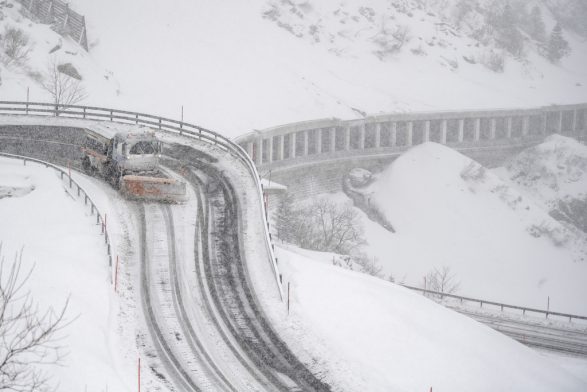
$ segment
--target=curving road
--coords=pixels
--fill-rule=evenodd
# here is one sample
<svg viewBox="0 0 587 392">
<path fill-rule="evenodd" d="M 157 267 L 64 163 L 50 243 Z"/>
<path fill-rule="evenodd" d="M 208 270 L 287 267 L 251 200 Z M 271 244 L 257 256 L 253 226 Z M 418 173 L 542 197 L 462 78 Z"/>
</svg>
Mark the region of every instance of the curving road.
<svg viewBox="0 0 587 392">
<path fill-rule="evenodd" d="M 165 161 L 168 169 L 182 173 L 183 179 L 191 185 L 191 198 L 186 205 L 165 205 L 149 203 L 136 203 L 140 224 L 141 292 L 143 309 L 152 340 L 171 383 L 180 391 L 331 391 L 330 387 L 307 369 L 295 356 L 281 339 L 265 317 L 250 283 L 239 233 L 241 228 L 238 195 L 233 186 L 213 164 L 200 161 L 194 164 L 169 159 Z"/>
</svg>

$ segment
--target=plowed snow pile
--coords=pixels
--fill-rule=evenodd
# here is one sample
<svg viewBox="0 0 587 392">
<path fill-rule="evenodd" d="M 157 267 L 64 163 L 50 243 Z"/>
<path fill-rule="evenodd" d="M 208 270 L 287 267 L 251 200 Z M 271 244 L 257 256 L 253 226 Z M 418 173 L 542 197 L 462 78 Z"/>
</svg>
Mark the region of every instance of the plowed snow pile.
<svg viewBox="0 0 587 392">
<path fill-rule="evenodd" d="M 544 308 L 550 296 L 550 310 L 582 314 L 587 314 L 587 245 L 584 233 L 551 217 L 542 204 L 511 187 L 494 174 L 470 159 L 453 150 L 435 143 L 426 143 L 412 149 L 393 162 L 363 193 L 370 199 L 369 204 L 383 214 L 396 230 L 395 235 L 368 221 L 366 232 L 371 251 L 395 278 L 406 283 L 421 286 L 425 275 L 435 267 L 448 266 L 460 282 L 460 293 L 502 302 Z"/>
<path fill-rule="evenodd" d="M 578 379 L 538 353 L 475 321 L 441 306 L 409 290 L 383 280 L 340 268 L 303 256 L 278 247 L 280 267 L 291 287 L 290 315 L 282 317 L 287 328 L 283 331 L 293 349 L 306 349 L 313 357 L 304 359 L 328 381 L 332 381 L 335 390 L 380 392 L 405 391 L 456 391 L 581 391 L 587 389 L 587 379 Z"/>
</svg>

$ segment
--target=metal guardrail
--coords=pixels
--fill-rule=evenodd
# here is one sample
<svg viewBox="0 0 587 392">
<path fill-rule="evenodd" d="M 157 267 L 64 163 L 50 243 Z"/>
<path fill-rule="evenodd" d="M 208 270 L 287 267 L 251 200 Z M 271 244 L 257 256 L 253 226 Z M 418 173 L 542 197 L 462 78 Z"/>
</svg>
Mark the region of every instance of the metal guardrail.
<svg viewBox="0 0 587 392">
<path fill-rule="evenodd" d="M 154 130 L 195 139 L 214 145 L 228 152 L 241 161 L 245 166 L 254 180 L 257 190 L 259 203 L 258 207 L 264 223 L 264 232 L 266 249 L 271 258 L 271 262 L 281 300 L 283 300 L 283 289 L 269 230 L 269 222 L 267 218 L 267 213 L 264 203 L 264 192 L 256 166 L 243 148 L 226 137 L 205 128 L 185 122 L 148 114 L 107 108 L 77 105 L 57 105 L 52 103 L 9 101 L 0 101 L 0 114 L 9 115 L 18 115 L 67 118 L 100 121 L 108 121 L 126 124 L 132 124 L 148 126 Z"/>
<path fill-rule="evenodd" d="M 96 225 L 102 224 L 101 230 L 104 235 L 105 244 L 106 244 L 109 263 L 109 267 L 112 267 L 112 252 L 110 240 L 105 219 L 99 211 L 94 202 L 85 190 L 71 177 L 70 173 L 66 173 L 64 170 L 57 166 L 48 162 L 42 160 L 24 156 L 0 152 L 0 156 L 15 159 L 23 160 L 25 167 L 27 162 L 33 162 L 55 170 L 60 173 L 61 180 L 63 180 L 65 176 L 68 180 L 70 189 L 77 188 L 77 196 L 79 197 L 84 196 L 84 205 L 90 205 L 92 215 L 96 212 Z"/>
<path fill-rule="evenodd" d="M 549 316 L 554 316 L 568 318 L 570 323 L 571 319 L 583 320 L 587 320 L 587 316 L 583 316 L 552 311 L 507 304 L 479 299 L 434 291 L 420 288 L 403 284 L 399 284 L 411 290 L 422 292 L 424 294 L 429 294 L 440 297 L 440 299 L 447 298 L 459 299 L 462 304 L 463 301 L 479 303 L 482 308 L 484 304 L 487 305 L 500 307 L 501 311 L 505 309 L 510 309 L 521 310 L 524 315 L 528 312 L 534 313 L 543 314 L 548 318 Z"/>
</svg>

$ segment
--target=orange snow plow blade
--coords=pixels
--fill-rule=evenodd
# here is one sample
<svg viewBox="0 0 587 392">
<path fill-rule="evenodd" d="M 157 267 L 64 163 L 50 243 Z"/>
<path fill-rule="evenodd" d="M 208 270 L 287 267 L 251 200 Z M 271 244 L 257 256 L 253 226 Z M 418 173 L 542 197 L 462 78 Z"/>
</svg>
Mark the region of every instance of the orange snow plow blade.
<svg viewBox="0 0 587 392">
<path fill-rule="evenodd" d="M 186 197 L 186 184 L 177 180 L 168 178 L 149 177 L 141 176 L 127 175 L 122 178 L 120 189 L 122 193 L 131 198 L 147 200 L 175 202 L 185 201 Z"/>
</svg>

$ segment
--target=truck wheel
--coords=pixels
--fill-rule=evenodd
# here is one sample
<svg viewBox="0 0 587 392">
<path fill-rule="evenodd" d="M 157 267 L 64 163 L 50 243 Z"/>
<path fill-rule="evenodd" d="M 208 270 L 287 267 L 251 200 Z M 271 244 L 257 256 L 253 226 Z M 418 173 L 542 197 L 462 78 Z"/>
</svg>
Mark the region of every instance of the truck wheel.
<svg viewBox="0 0 587 392">
<path fill-rule="evenodd" d="M 91 175 L 93 171 L 91 165 L 89 158 L 86 155 L 82 160 L 82 168 L 85 173 Z"/>
<path fill-rule="evenodd" d="M 120 183 L 121 175 L 120 170 L 116 167 L 110 166 L 108 170 L 107 178 L 108 180 L 115 189 L 119 189 L 120 187 Z"/>
</svg>

